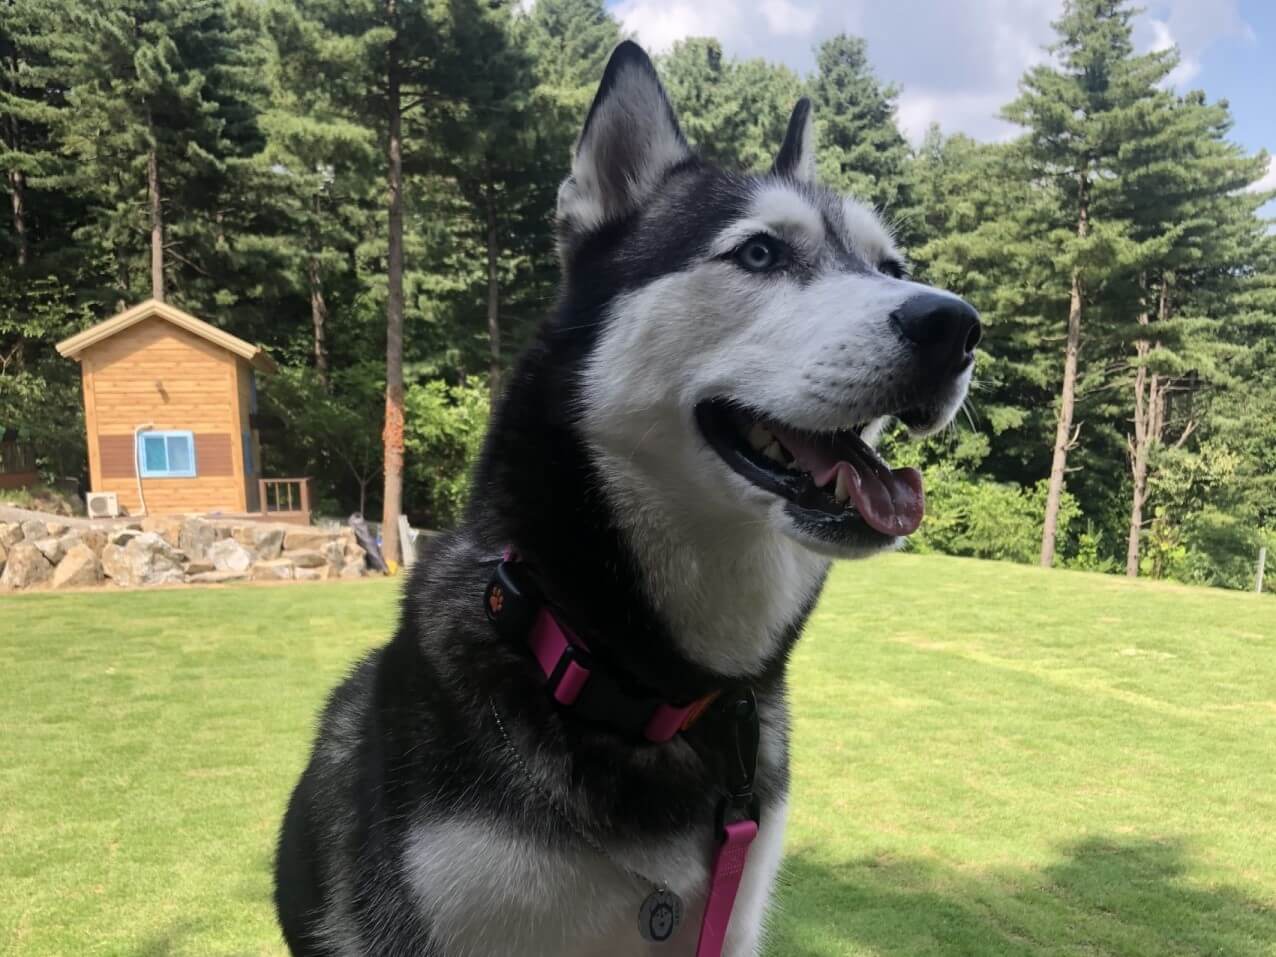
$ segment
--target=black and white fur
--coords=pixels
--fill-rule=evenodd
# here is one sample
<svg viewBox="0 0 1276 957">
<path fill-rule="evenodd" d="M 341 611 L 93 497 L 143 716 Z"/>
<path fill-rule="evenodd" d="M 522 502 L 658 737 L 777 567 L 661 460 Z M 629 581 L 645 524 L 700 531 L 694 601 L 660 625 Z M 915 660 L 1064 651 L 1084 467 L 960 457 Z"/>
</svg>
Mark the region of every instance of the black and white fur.
<svg viewBox="0 0 1276 957">
<path fill-rule="evenodd" d="M 278 848 L 276 899 L 283 932 L 294 955 L 609 957 L 693 954 L 712 852 L 714 807 L 727 770 L 715 725 L 704 721 L 665 745 L 640 744 L 575 719 L 549 702 L 525 645 L 500 638 L 483 617 L 482 600 L 494 556 L 510 543 L 606 666 L 673 701 L 690 701 L 730 682 L 747 682 L 757 693 L 762 732 L 757 781 L 762 823 L 735 907 L 725 954 L 756 955 L 781 854 L 788 785 L 787 657 L 818 595 L 832 556 L 865 554 L 895 544 L 870 535 L 831 541 L 803 528 L 779 498 L 747 482 L 711 450 L 693 420 L 696 404 L 713 397 L 741 402 L 803 429 L 875 428 L 898 413 L 920 432 L 945 424 L 964 396 L 970 373 L 920 382 L 907 345 L 887 317 L 921 287 L 900 278 L 900 256 L 874 213 L 815 184 L 810 106 L 800 102 L 772 171 L 764 175 L 733 175 L 705 164 L 689 149 L 648 57 L 626 42 L 609 63 L 558 200 L 563 279 L 560 303 L 518 365 L 494 415 L 461 527 L 436 542 L 407 583 L 398 633 L 332 692 L 313 751 L 288 808 Z M 667 884 L 687 902 L 688 916 L 674 940 L 656 948 L 637 934 L 638 907 L 651 887 L 631 872 Z M 780 237 L 792 254 L 786 269 L 760 277 L 739 268 L 732 251 L 759 232 Z"/>
</svg>

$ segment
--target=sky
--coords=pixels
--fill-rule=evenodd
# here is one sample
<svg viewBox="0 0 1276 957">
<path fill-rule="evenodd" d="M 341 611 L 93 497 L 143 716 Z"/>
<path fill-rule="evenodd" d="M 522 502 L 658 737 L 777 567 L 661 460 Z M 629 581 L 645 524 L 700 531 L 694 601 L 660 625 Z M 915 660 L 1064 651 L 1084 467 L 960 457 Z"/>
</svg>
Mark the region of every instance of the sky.
<svg viewBox="0 0 1276 957">
<path fill-rule="evenodd" d="M 898 121 L 904 133 L 916 143 L 933 121 L 947 132 L 963 132 L 983 141 L 1013 136 L 1015 129 L 996 117 L 1000 107 L 1015 97 L 1018 79 L 1029 66 L 1046 58 L 1044 48 L 1054 37 L 1049 23 L 1061 12 L 1062 0 L 697 0 L 608 0 L 608 7 L 650 52 L 664 52 L 682 36 L 716 36 L 729 54 L 783 62 L 804 75 L 813 68 L 815 45 L 841 31 L 865 37 L 878 77 L 899 87 Z M 1228 99 L 1236 121 L 1231 137 L 1250 151 L 1276 152 L 1276 3 L 1271 0 L 1141 0 L 1142 13 L 1135 20 L 1135 42 L 1140 51 L 1177 44 L 1182 60 L 1169 81 L 1179 90 L 1203 88 L 1210 99 Z M 1257 188 L 1276 188 L 1275 162 Z M 1276 201 L 1263 211 L 1276 217 Z"/>
</svg>

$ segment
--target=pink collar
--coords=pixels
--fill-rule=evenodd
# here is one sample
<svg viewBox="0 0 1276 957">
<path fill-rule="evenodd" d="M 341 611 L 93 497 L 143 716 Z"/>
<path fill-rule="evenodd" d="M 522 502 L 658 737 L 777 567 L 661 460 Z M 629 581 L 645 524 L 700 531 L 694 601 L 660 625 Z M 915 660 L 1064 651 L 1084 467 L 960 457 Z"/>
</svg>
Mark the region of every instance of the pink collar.
<svg viewBox="0 0 1276 957">
<path fill-rule="evenodd" d="M 720 695 L 718 691 L 683 706 L 632 695 L 603 670 L 595 668 L 587 644 L 561 621 L 541 597 L 535 583 L 508 547 L 486 590 L 484 599 L 486 616 L 502 632 L 513 637 L 522 633 L 545 679 L 547 692 L 556 703 L 574 710 L 587 719 L 603 721 L 653 743 L 664 743 L 692 725 Z M 725 793 L 717 808 L 716 834 L 718 839 L 695 957 L 721 957 L 735 901 L 747 862 L 748 851 L 758 832 L 759 808 L 753 789 L 760 733 L 754 693 L 748 691 L 730 700 L 735 765 Z"/>
</svg>

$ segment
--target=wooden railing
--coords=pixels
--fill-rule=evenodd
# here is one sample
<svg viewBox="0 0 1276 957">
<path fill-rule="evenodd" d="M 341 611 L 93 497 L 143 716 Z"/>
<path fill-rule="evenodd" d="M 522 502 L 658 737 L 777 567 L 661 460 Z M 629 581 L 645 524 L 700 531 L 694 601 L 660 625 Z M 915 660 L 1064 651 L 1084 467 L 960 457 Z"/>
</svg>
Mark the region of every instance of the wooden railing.
<svg viewBox="0 0 1276 957">
<path fill-rule="evenodd" d="M 311 511 L 310 504 L 310 479 L 305 477 L 299 478 L 259 478 L 259 506 L 262 515 L 267 518 L 301 524 L 309 524 Z"/>
<path fill-rule="evenodd" d="M 38 477 L 36 469 L 34 447 L 28 443 L 14 441 L 0 442 L 0 488 L 20 488 L 35 484 Z"/>
</svg>

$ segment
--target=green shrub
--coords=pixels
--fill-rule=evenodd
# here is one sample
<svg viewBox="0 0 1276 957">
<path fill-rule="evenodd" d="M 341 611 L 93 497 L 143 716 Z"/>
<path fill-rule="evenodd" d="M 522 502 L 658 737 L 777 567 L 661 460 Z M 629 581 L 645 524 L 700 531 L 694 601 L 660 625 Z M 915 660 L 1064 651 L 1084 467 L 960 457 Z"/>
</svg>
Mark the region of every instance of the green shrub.
<svg viewBox="0 0 1276 957">
<path fill-rule="evenodd" d="M 413 511 L 426 512 L 430 526 L 444 528 L 455 525 L 464 506 L 471 466 L 477 457 L 488 421 L 490 406 L 487 384 L 450 385 L 440 379 L 408 387 L 405 399 L 406 422 L 405 431 L 408 476 L 417 487 L 418 496 L 424 493 L 425 501 L 413 500 Z"/>
<path fill-rule="evenodd" d="M 983 480 L 976 480 L 949 465 L 940 465 L 927 470 L 926 480 L 927 498 L 926 519 L 911 541 L 918 551 L 936 551 L 954 555 L 1029 563 L 1036 561 L 1039 555 L 1047 485 L 1044 480 L 1031 489 Z M 1058 526 L 1058 539 L 1064 542 L 1070 524 L 1080 512 L 1076 500 L 1065 492 L 1061 504 Z"/>
</svg>

